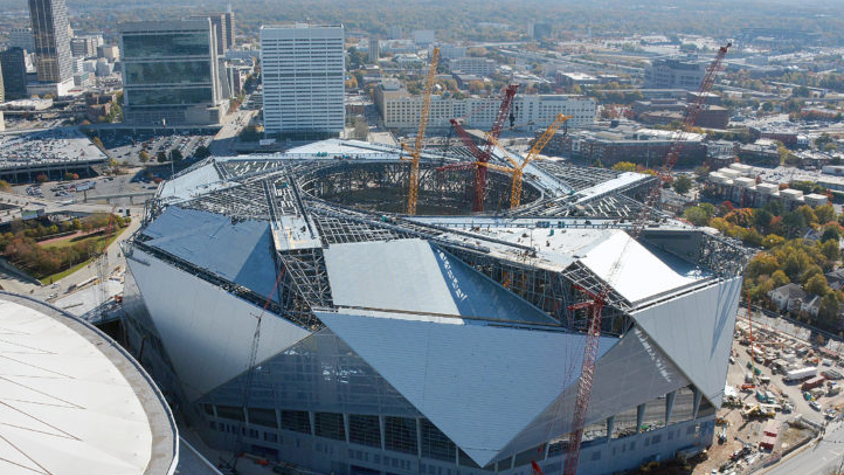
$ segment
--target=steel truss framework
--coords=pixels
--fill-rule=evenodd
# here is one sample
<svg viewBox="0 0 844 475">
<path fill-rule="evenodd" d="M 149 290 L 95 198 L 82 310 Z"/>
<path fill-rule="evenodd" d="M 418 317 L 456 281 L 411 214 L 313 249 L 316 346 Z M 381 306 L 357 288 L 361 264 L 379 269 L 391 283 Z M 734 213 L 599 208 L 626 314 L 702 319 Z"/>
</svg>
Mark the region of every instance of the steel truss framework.
<svg viewBox="0 0 844 475">
<path fill-rule="evenodd" d="M 304 328 L 313 330 L 323 327 L 311 309 L 334 309 L 322 247 L 332 244 L 422 238 L 441 248 L 545 312 L 563 327 L 579 332 L 586 331 L 588 316 L 586 311 L 570 311 L 569 307 L 589 300 L 588 292 L 596 292 L 605 285 L 594 273 L 577 261 L 560 272 L 534 265 L 532 248 L 461 229 L 418 223 L 399 216 L 365 209 L 381 210 L 391 203 L 401 210 L 406 198 L 409 166 L 395 161 L 356 160 L 288 161 L 281 165 L 263 160 L 240 160 L 218 166 L 236 185 L 179 203 L 180 207 L 208 211 L 228 216 L 234 220 L 251 219 L 276 222 L 283 216 L 302 216 L 321 246 L 295 250 L 281 250 L 276 253 L 286 272 L 277 297 L 267 309 Z M 647 188 L 648 181 L 615 193 L 600 196 L 579 206 L 567 205 L 565 199 L 543 199 L 537 188 L 527 185 L 525 193 L 538 202 L 519 211 L 537 216 L 609 217 L 618 220 L 601 226 L 625 229 L 628 218 L 635 217 L 643 205 L 635 199 Z M 422 163 L 420 181 L 420 211 L 429 206 L 461 212 L 468 211 L 472 199 L 471 171 L 437 172 L 433 163 Z M 749 257 L 742 247 L 701 232 L 700 245 L 693 260 L 723 278 L 740 275 Z M 145 238 L 141 232 L 134 241 L 138 247 L 257 305 L 263 306 L 266 298 L 173 256 L 144 244 Z M 629 314 L 634 305 L 613 291 L 606 298 L 602 330 L 604 334 L 621 335 L 633 325 Z M 510 186 L 509 176 L 490 172 L 490 196 L 507 200 Z M 616 172 L 598 171 L 593 178 L 577 167 L 563 166 L 570 182 L 596 180 L 617 176 Z M 506 246 L 512 259 L 491 253 L 491 248 Z M 149 206 L 149 218 L 162 210 L 163 206 L 154 202 Z M 462 172 L 462 180 L 446 176 Z"/>
</svg>

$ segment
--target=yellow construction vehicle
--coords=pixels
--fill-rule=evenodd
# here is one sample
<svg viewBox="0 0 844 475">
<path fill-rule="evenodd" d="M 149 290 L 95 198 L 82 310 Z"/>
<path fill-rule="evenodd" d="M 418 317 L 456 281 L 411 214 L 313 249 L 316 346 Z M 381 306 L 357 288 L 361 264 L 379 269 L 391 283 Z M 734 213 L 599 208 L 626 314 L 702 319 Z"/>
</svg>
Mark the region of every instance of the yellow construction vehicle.
<svg viewBox="0 0 844 475">
<path fill-rule="evenodd" d="M 419 179 L 419 163 L 423 145 L 422 144 L 427 126 L 431 99 L 431 94 L 434 87 L 440 51 L 438 47 L 433 49 L 431 56 L 430 67 L 426 81 L 422 108 L 419 127 L 416 138 L 413 151 L 404 143 L 401 144 L 402 148 L 410 154 L 410 159 L 401 158 L 411 162 L 411 169 L 409 179 L 409 192 L 407 212 L 408 215 L 415 215 L 417 206 Z"/>
<path fill-rule="evenodd" d="M 559 114 L 542 135 L 534 144 L 524 159 L 521 164 L 511 157 L 492 135 L 486 133 L 486 139 L 492 143 L 500 149 L 512 166 L 513 168 L 494 164 L 487 162 L 476 162 L 477 164 L 500 171 L 507 173 L 512 175 L 511 209 L 520 206 L 524 168 L 533 160 L 539 159 L 538 155 L 544 148 L 558 130 L 570 117 L 563 114 Z"/>
</svg>

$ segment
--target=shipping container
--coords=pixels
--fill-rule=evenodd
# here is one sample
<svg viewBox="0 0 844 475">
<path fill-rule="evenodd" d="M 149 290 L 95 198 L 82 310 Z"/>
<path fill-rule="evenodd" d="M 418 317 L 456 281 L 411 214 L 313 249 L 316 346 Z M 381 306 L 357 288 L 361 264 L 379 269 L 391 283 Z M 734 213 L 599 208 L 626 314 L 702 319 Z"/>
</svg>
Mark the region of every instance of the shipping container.
<svg viewBox="0 0 844 475">
<path fill-rule="evenodd" d="M 808 391 L 808 390 L 820 387 L 824 383 L 825 379 L 823 376 L 815 376 L 802 384 L 801 389 L 804 391 Z"/>
<path fill-rule="evenodd" d="M 786 381 L 798 381 L 806 379 L 813 377 L 817 375 L 817 367 L 804 367 L 787 372 L 783 379 Z"/>
</svg>

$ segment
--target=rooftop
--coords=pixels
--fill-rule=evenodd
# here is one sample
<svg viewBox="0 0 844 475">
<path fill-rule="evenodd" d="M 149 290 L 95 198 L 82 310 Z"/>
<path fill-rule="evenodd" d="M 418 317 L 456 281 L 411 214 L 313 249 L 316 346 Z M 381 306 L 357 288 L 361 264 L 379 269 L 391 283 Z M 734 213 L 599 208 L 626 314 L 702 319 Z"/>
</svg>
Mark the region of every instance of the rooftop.
<svg viewBox="0 0 844 475">
<path fill-rule="evenodd" d="M 163 396 L 141 366 L 115 342 L 85 322 L 46 304 L 25 297 L 3 292 L 0 296 L 0 385 L 0 470 L 4 475 L 41 473 L 54 475 L 88 473 L 100 473 L 134 475 L 165 475 L 171 473 L 178 460 L 177 428 Z"/>
</svg>

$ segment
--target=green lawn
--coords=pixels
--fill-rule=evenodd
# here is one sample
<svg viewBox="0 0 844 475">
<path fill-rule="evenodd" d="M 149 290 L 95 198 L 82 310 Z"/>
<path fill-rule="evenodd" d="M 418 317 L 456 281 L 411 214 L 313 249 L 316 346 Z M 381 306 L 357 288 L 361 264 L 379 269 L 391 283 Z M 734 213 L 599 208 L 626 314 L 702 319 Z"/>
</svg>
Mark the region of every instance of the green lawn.
<svg viewBox="0 0 844 475">
<path fill-rule="evenodd" d="M 44 245 L 44 247 L 65 247 L 74 245 L 80 242 L 85 242 L 98 241 L 97 246 L 99 250 L 106 238 L 101 235 L 80 237 L 76 236 L 70 239 L 52 242 Z M 52 275 L 49 275 L 39 279 L 43 284 L 48 285 L 53 281 L 57 281 L 72 274 L 77 271 L 83 268 L 90 263 L 93 259 L 88 259 L 67 269 Z M 108 243 L 110 246 L 126 228 L 118 228 L 116 233 L 110 238 Z"/>
</svg>

